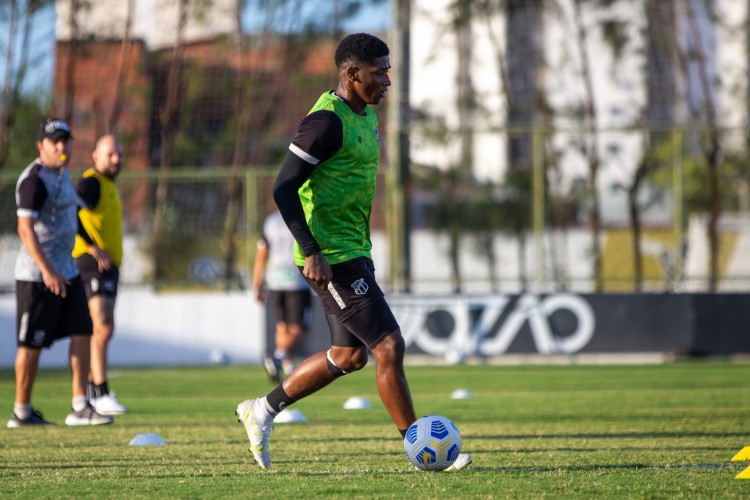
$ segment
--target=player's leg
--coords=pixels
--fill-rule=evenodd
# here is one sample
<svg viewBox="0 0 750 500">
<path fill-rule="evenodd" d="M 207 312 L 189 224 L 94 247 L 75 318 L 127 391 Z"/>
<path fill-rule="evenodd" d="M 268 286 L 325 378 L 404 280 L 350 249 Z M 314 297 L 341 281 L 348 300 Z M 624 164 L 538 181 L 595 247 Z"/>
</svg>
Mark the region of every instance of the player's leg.
<svg viewBox="0 0 750 500">
<path fill-rule="evenodd" d="M 89 312 L 87 298 L 81 278 L 78 276 L 73 279 L 68 287 L 68 293 L 64 300 L 60 318 L 59 338 L 70 336 L 69 357 L 72 379 L 72 404 L 71 412 L 66 418 L 65 423 L 70 426 L 89 425 L 99 425 L 112 423 L 114 419 L 110 416 L 103 416 L 96 412 L 89 402 L 86 394 L 86 390 L 90 371 L 91 341 L 93 326 Z"/>
<path fill-rule="evenodd" d="M 332 315 L 327 315 L 329 322 L 333 344 L 350 344 L 348 345 L 333 345 L 329 350 L 316 353 L 306 359 L 278 386 L 264 397 L 241 402 L 235 412 L 245 427 L 250 443 L 250 450 L 257 463 L 264 469 L 271 467 L 271 461 L 269 445 L 270 433 L 273 429 L 273 419 L 281 411 L 295 402 L 325 387 L 339 377 L 362 368 L 367 364 L 367 349 Z"/>
<path fill-rule="evenodd" d="M 297 290 L 285 292 L 283 325 L 280 329 L 278 324 L 276 341 L 277 349 L 275 355 L 280 361 L 283 370 L 286 375 L 290 374 L 294 368 L 293 359 L 299 345 L 303 339 L 306 332 L 311 302 L 310 297 L 310 293 L 307 289 L 302 291 Z"/>
<path fill-rule="evenodd" d="M 95 385 L 99 385 L 106 384 L 107 378 L 107 352 L 108 344 L 113 335 L 114 327 L 114 302 L 109 298 L 102 295 L 93 295 L 88 302 L 89 309 L 93 325 L 93 334 L 91 338 L 91 364 L 90 368 L 91 380 Z M 100 394 L 95 394 L 96 398 Z"/>
<path fill-rule="evenodd" d="M 347 320 L 345 326 L 368 345 L 375 361 L 376 375 L 376 383 L 380 397 L 391 418 L 403 436 L 408 428 L 416 419 L 414 408 L 404 368 L 404 363 L 405 344 L 397 322 L 384 298 L 374 301 L 370 306 Z"/>
<path fill-rule="evenodd" d="M 81 335 L 71 335 L 69 349 L 69 359 L 72 376 L 72 395 L 74 399 L 82 398 L 86 400 L 86 387 L 90 366 L 90 346 L 91 336 L 83 334 Z"/>
<path fill-rule="evenodd" d="M 38 367 L 42 348 L 47 347 L 53 342 L 56 322 L 59 314 L 61 299 L 48 290 L 42 283 L 16 281 L 16 318 L 17 350 L 14 367 L 16 382 L 16 389 L 13 413 L 7 424 L 7 428 L 16 428 L 29 425 L 39 425 L 52 424 L 31 406 L 33 388 L 38 371 Z"/>
<path fill-rule="evenodd" d="M 272 349 L 267 349 L 263 359 L 263 363 L 271 381 L 278 383 L 282 380 L 282 371 L 281 367 L 282 357 L 285 356 L 285 348 L 282 347 L 284 342 L 285 333 L 287 326 L 285 320 L 285 297 L 283 291 L 275 290 L 269 290 L 268 295 L 276 322 L 274 334 L 274 344 Z"/>
<path fill-rule="evenodd" d="M 108 346 L 114 334 L 114 320 L 115 296 L 96 294 L 90 297 L 88 303 L 93 325 L 93 334 L 91 338 L 90 389 L 91 405 L 102 415 L 114 415 L 126 413 L 128 409 L 118 402 L 114 394 L 110 392 L 107 375 L 108 359 Z"/>
</svg>

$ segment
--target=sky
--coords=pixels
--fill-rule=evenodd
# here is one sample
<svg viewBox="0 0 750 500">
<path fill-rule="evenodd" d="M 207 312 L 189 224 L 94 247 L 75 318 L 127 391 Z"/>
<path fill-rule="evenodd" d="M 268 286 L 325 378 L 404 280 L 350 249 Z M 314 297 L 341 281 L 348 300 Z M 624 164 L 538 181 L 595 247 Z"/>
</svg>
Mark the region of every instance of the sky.
<svg viewBox="0 0 750 500">
<path fill-rule="evenodd" d="M 31 62 L 29 71 L 22 86 L 22 94 L 27 95 L 36 95 L 39 100 L 44 102 L 49 96 L 52 86 L 52 77 L 54 69 L 55 28 L 56 18 L 54 6 L 50 6 L 39 12 L 34 20 L 29 56 Z M 390 0 L 380 0 L 375 2 L 366 1 L 356 16 L 342 22 L 343 30 L 349 32 L 369 31 L 382 32 L 388 29 L 390 22 Z M 0 79 L 5 73 L 5 52 L 7 45 L 8 28 L 6 19 L 0 19 Z M 329 4 L 331 0 L 305 0 L 302 11 L 297 13 L 297 17 L 305 17 L 321 11 L 321 4 Z M 246 29 L 251 33 L 260 28 L 259 23 L 252 20 L 261 18 L 249 12 L 246 18 Z M 20 40 L 16 40 L 16 55 L 20 49 Z"/>
</svg>

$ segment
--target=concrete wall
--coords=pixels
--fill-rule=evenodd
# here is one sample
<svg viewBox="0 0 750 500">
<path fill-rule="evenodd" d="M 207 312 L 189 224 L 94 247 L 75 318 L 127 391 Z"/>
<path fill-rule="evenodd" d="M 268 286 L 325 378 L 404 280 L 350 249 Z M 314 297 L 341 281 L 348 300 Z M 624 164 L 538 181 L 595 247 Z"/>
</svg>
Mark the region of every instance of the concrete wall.
<svg viewBox="0 0 750 500">
<path fill-rule="evenodd" d="M 146 365 L 200 365 L 218 361 L 234 363 L 260 363 L 264 345 L 265 317 L 263 308 L 247 293 L 192 293 L 158 294 L 150 291 L 126 289 L 119 293 L 116 311 L 116 333 L 108 351 L 111 366 Z M 0 368 L 12 368 L 15 357 L 15 295 L 5 294 L 0 297 Z M 67 366 L 68 341 L 61 341 L 42 354 L 41 367 Z"/>
</svg>

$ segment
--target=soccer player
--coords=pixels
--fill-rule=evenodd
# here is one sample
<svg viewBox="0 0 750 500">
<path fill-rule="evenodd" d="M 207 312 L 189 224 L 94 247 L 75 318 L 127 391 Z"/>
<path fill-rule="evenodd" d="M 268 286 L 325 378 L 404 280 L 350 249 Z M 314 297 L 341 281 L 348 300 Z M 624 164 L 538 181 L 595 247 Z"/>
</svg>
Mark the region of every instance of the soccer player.
<svg viewBox="0 0 750 500">
<path fill-rule="evenodd" d="M 92 324 L 87 307 L 84 288 L 72 255 L 77 227 L 77 215 L 80 202 L 69 174 L 65 167 L 70 158 L 72 138 L 69 125 L 63 120 L 51 118 L 39 124 L 36 145 L 40 156 L 20 174 L 16 188 L 18 231 L 22 246 L 17 258 L 15 270 L 17 309 L 17 353 L 15 362 L 16 392 L 12 418 L 7 423 L 8 428 L 48 425 L 52 423 L 31 405 L 31 395 L 38 369 L 41 350 L 49 347 L 57 340 L 70 336 L 69 354 L 72 377 L 72 410 L 65 420 L 66 424 L 72 426 L 110 424 L 114 417 L 99 415 L 86 398 L 86 383 L 89 371 Z"/>
<path fill-rule="evenodd" d="M 86 171 L 78 185 L 77 192 L 86 205 L 79 212 L 80 225 L 73 252 L 74 257 L 85 287 L 89 310 L 93 323 L 93 335 L 91 339 L 91 363 L 88 387 L 88 395 L 92 405 L 99 414 L 114 415 L 126 413 L 128 409 L 121 404 L 109 390 L 107 378 L 107 349 L 114 332 L 114 312 L 119 280 L 119 270 L 123 256 L 121 200 L 114 180 L 120 172 L 124 153 L 120 141 L 112 135 L 103 135 L 97 142 L 92 155 L 94 166 Z"/>
<path fill-rule="evenodd" d="M 389 75 L 389 49 L 383 41 L 369 34 L 359 33 L 346 36 L 336 48 L 335 60 L 340 79 L 335 90 L 324 92 L 299 126 L 276 180 L 273 193 L 278 207 L 295 240 L 295 260 L 305 278 L 322 300 L 331 335 L 331 348 L 308 357 L 278 386 L 264 397 L 241 402 L 236 409 L 237 418 L 245 425 L 255 461 L 265 470 L 271 466 L 269 440 L 274 418 L 283 409 L 326 386 L 338 378 L 363 368 L 367 363 L 369 350 L 375 362 L 377 388 L 382 401 L 402 437 L 416 418 L 403 364 L 405 345 L 399 326 L 376 281 L 371 257 L 370 214 L 375 192 L 380 150 L 377 115 L 369 106 L 377 104 L 384 98 L 391 83 Z M 471 456 L 463 454 L 454 465 L 455 470 L 471 463 Z"/>
<path fill-rule="evenodd" d="M 261 303 L 265 303 L 266 297 L 263 286 L 265 282 L 274 312 L 276 321 L 275 330 L 275 344 L 273 352 L 268 352 L 264 359 L 264 364 L 270 378 L 275 382 L 279 382 L 294 369 L 293 361 L 296 348 L 306 333 L 311 304 L 310 287 L 296 267 L 294 259 L 294 240 L 278 211 L 273 211 L 264 221 L 262 236 L 258 241 L 253 274 L 253 286 L 257 300 Z"/>
</svg>

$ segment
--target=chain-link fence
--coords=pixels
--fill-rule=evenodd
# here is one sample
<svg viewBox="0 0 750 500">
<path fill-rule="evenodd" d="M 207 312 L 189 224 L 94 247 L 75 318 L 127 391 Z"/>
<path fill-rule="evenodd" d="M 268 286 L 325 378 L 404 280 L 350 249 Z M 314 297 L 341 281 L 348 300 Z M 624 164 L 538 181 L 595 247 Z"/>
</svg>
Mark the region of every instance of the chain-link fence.
<svg viewBox="0 0 750 500">
<path fill-rule="evenodd" d="M 471 171 L 441 170 L 425 173 L 413 164 L 409 187 L 409 247 L 410 290 L 421 292 L 468 292 L 536 290 L 562 290 L 620 292 L 657 291 L 747 290 L 750 285 L 750 222 L 748 194 L 748 165 L 744 130 L 722 130 L 713 146 L 706 131 L 674 130 L 644 132 L 639 130 L 605 131 L 596 136 L 597 155 L 590 155 L 592 136 L 584 132 L 528 132 L 514 136 L 530 143 L 530 165 L 510 165 L 502 182 L 478 182 Z M 126 170 L 118 181 L 124 205 L 125 255 L 122 272 L 123 286 L 151 286 L 164 290 L 199 288 L 235 289 L 249 286 L 258 232 L 264 216 L 274 207 L 271 193 L 276 167 L 239 169 L 177 169 L 139 173 Z M 0 175 L 0 289 L 13 288 L 13 266 L 18 247 L 14 195 L 16 175 Z M 383 287 L 391 290 L 394 277 L 388 275 L 390 254 L 385 212 L 385 178 L 382 174 L 373 214 L 374 258 Z M 709 155 L 715 145 L 722 154 Z"/>
</svg>

